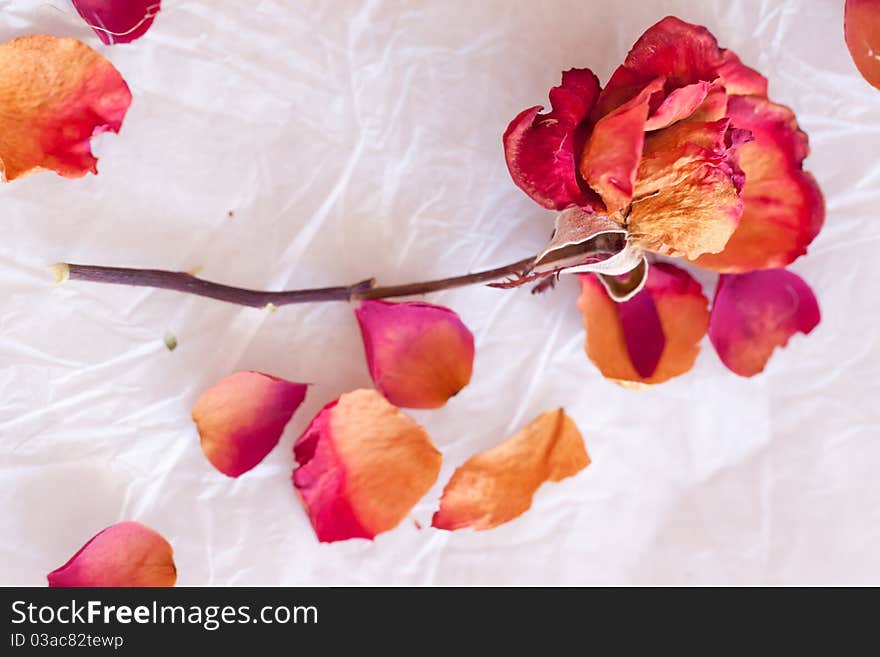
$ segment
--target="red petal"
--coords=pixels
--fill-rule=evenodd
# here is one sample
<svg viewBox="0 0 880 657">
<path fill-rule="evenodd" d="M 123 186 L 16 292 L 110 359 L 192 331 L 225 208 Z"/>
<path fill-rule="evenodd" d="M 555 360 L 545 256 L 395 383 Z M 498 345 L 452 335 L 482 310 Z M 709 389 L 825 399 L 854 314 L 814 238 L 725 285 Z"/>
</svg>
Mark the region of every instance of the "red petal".
<svg viewBox="0 0 880 657">
<path fill-rule="evenodd" d="M 553 111 L 546 114 L 537 114 L 542 108 L 538 106 L 523 111 L 510 123 L 503 137 L 506 162 L 514 182 L 534 200 L 546 208 L 560 210 L 573 206 L 602 210 L 601 202 L 593 192 L 583 186 L 578 176 L 575 158 L 582 148 L 584 136 L 581 124 L 592 108 L 599 91 L 599 82 L 591 70 L 573 69 L 563 73 L 561 86 L 551 89 L 550 96 Z"/>
<path fill-rule="evenodd" d="M 820 312 L 814 293 L 800 277 L 784 269 L 774 269 L 720 277 L 713 304 L 709 326 L 709 337 L 721 359 L 728 368 L 740 376 L 750 377 L 762 371 L 776 347 L 784 347 L 795 332 L 810 333 L 820 321 Z"/>
<path fill-rule="evenodd" d="M 3 81 L 0 88 L 0 167 L 7 182 L 41 169 L 52 170 L 65 177 L 80 177 L 89 172 L 97 173 L 97 161 L 90 151 L 90 137 L 103 132 L 118 132 L 131 101 L 131 95 L 125 82 L 111 63 L 80 41 L 43 35 L 33 35 L 12 40 L 0 46 L 0 68 L 3 72 Z"/>
<path fill-rule="evenodd" d="M 105 44 L 128 43 L 142 36 L 150 27 L 161 8 L 161 0 L 71 0 L 80 15 Z"/>
<path fill-rule="evenodd" d="M 581 436 L 575 424 L 561 409 L 540 415 L 514 436 L 493 449 L 475 455 L 457 469 L 444 489 L 439 509 L 434 515 L 432 524 L 435 528 L 453 530 L 468 527 L 478 530 L 486 530 L 514 519 L 530 508 L 534 493 L 544 482 L 561 480 L 574 475 L 589 465 L 590 461 Z"/>
<path fill-rule="evenodd" d="M 880 89 L 880 2 L 876 0 L 846 0 L 844 25 L 846 42 L 852 58 L 861 75 L 873 86 Z"/>
<path fill-rule="evenodd" d="M 62 566 L 49 574 L 47 578 L 50 587 L 170 587 L 176 583 L 176 570 L 171 546 L 159 533 L 137 522 L 121 522 L 105 529 L 93 537 Z"/>
<path fill-rule="evenodd" d="M 761 98 L 738 96 L 729 98 L 728 112 L 735 127 L 752 132 L 753 140 L 737 147 L 739 165 L 745 173 L 745 184 L 741 196 L 744 204 L 742 217 L 736 230 L 721 253 L 705 255 L 695 261 L 699 266 L 719 271 L 733 273 L 762 269 L 783 267 L 805 253 L 808 246 L 817 235 L 824 221 L 824 203 L 821 192 L 812 175 L 803 171 L 802 162 L 809 152 L 807 137 L 799 128 L 795 117 L 790 109 Z"/>
<path fill-rule="evenodd" d="M 456 313 L 445 307 L 418 302 L 396 303 L 381 301 L 365 301 L 355 311 L 361 330 L 371 377 L 378 390 L 392 403 L 398 406 L 413 408 L 439 408 L 469 383 L 472 373 L 474 354 L 474 337 Z"/>
<path fill-rule="evenodd" d="M 192 416 L 198 428 L 202 450 L 210 462 L 221 472 L 231 477 L 237 477 L 255 467 L 276 446 L 287 423 L 305 398 L 308 385 L 290 382 L 258 372 L 246 371 L 235 373 L 222 379 L 200 396 L 192 410 Z"/>
<path fill-rule="evenodd" d="M 582 290 L 578 305 L 583 315 L 586 332 L 585 348 L 588 356 L 606 377 L 627 386 L 660 383 L 690 370 L 699 352 L 699 344 L 706 331 L 709 317 L 708 302 L 699 285 L 687 272 L 667 263 L 656 263 L 650 266 L 645 288 L 629 301 L 618 304 L 609 297 L 603 285 L 593 275 L 581 276 Z"/>
<path fill-rule="evenodd" d="M 608 82 L 597 103 L 597 116 L 601 116 L 634 96 L 638 87 L 660 76 L 666 76 L 668 90 L 703 82 L 721 81 L 729 94 L 755 94 L 766 95 L 766 79 L 755 71 L 743 65 L 732 51 L 720 49 L 714 36 L 704 27 L 687 23 L 671 16 L 665 18 L 647 30 L 638 40 L 629 53 L 623 65 L 616 70 Z"/>
<path fill-rule="evenodd" d="M 294 453 L 299 466 L 293 473 L 293 484 L 307 510 L 318 539 L 324 543 L 355 538 L 372 538 L 397 526 L 431 487 L 439 474 L 442 458 L 424 429 L 373 390 L 358 390 L 344 395 L 321 410 L 295 444 Z"/>
<path fill-rule="evenodd" d="M 642 154 L 646 121 L 652 97 L 663 90 L 663 78 L 657 78 L 644 87 L 637 96 L 609 113 L 599 120 L 590 136 L 584 149 L 580 163 L 580 172 L 584 179 L 601 197 L 609 214 L 621 210 L 627 206 L 632 200 L 637 171 Z"/>
</svg>

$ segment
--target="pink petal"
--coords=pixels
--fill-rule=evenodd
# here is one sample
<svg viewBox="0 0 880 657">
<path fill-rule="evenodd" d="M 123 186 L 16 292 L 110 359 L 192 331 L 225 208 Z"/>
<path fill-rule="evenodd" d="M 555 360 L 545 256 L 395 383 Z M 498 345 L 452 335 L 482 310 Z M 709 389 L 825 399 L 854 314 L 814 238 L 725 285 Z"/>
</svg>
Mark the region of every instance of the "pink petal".
<svg viewBox="0 0 880 657">
<path fill-rule="evenodd" d="M 304 400 L 308 385 L 289 382 L 260 372 L 244 371 L 227 376 L 202 394 L 193 407 L 192 416 L 198 428 L 202 450 L 214 467 L 230 477 L 237 477 L 253 468 L 276 446 L 286 425 L 295 411 Z"/>
<path fill-rule="evenodd" d="M 630 361 L 640 377 L 650 378 L 656 370 L 666 345 L 666 339 L 659 314 L 651 292 L 644 289 L 629 300 L 618 304 L 618 313 Z"/>
<path fill-rule="evenodd" d="M 105 44 L 128 43 L 142 36 L 151 26 L 155 17 L 161 9 L 161 0 L 70 0 L 80 15 Z"/>
<path fill-rule="evenodd" d="M 820 322 L 820 312 L 814 293 L 800 277 L 784 269 L 772 269 L 740 274 L 720 276 L 711 313 L 708 332 L 711 341 L 721 359 L 728 368 L 740 376 L 749 377 L 762 372 L 775 348 L 784 347 L 797 331 L 808 335 Z"/>
<path fill-rule="evenodd" d="M 472 373 L 474 354 L 474 337 L 456 313 L 446 307 L 416 302 L 395 303 L 383 301 L 365 301 L 355 311 L 361 330 L 370 373 L 376 388 L 392 403 L 398 406 L 413 408 L 439 408 L 469 383 Z"/>
<path fill-rule="evenodd" d="M 424 429 L 393 406 L 374 390 L 358 390 L 344 395 L 320 410 L 294 446 L 294 455 L 300 466 L 293 473 L 293 484 L 308 513 L 316 535 L 321 542 L 331 542 L 356 538 L 370 539 L 397 526 L 435 483 L 443 460 Z"/>
<path fill-rule="evenodd" d="M 546 114 L 538 114 L 542 107 L 538 106 L 522 111 L 510 124 L 503 137 L 506 161 L 513 181 L 534 200 L 546 208 L 560 210 L 574 206 L 599 210 L 603 207 L 597 196 L 582 183 L 578 176 L 576 159 L 583 145 L 586 126 L 582 125 L 592 108 L 599 91 L 599 82 L 591 71 L 583 69 L 571 69 L 563 73 L 561 85 L 550 90 L 550 97 L 553 110 Z"/>
<path fill-rule="evenodd" d="M 170 544 L 158 533 L 145 525 L 135 522 L 121 522 L 105 529 L 93 537 L 62 566 L 47 575 L 49 587 L 169 587 L 174 585 L 176 580 L 176 569 Z"/>
<path fill-rule="evenodd" d="M 667 96 L 656 110 L 652 112 L 645 124 L 645 130 L 650 131 L 664 128 L 676 122 L 692 115 L 699 106 L 703 103 L 707 96 L 711 86 L 709 82 L 703 81 L 675 89 Z"/>
</svg>

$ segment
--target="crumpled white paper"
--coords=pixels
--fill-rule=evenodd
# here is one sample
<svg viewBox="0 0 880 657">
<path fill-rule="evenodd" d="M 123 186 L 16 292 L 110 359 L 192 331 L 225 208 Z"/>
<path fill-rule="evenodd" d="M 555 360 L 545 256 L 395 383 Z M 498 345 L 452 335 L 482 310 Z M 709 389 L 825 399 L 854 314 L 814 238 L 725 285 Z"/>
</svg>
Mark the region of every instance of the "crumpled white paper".
<svg viewBox="0 0 880 657">
<path fill-rule="evenodd" d="M 703 584 L 880 583 L 880 339 L 880 297 L 871 286 L 880 274 L 880 94 L 859 77 L 843 41 L 843 0 L 553 1 L 324 2 L 168 0 L 148 35 L 128 46 L 104 47 L 64 1 L 0 1 L 0 39 L 42 31 L 81 38 L 115 62 L 135 95 L 121 134 L 96 138 L 100 175 L 69 181 L 46 172 L 3 186 L 0 251 L 0 583 L 38 585 L 96 532 L 118 520 L 139 520 L 162 532 L 174 546 L 180 584 Z M 707 342 L 693 372 L 645 392 L 626 391 L 604 380 L 583 354 L 576 279 L 568 276 L 551 293 L 475 288 L 435 294 L 430 301 L 454 307 L 476 334 L 477 354 L 473 383 L 441 411 L 413 412 L 445 454 L 437 486 L 398 529 L 371 541 L 319 545 L 289 483 L 293 442 L 318 408 L 341 393 L 370 383 L 354 316 L 344 303 L 290 307 L 271 313 L 173 293 L 71 282 L 55 288 L 47 265 L 59 261 L 188 269 L 202 265 L 204 278 L 269 289 L 349 283 L 374 275 L 383 283 L 405 282 L 505 264 L 535 253 L 548 241 L 554 219 L 513 185 L 504 166 L 500 134 L 520 109 L 544 102 L 565 67 L 592 67 L 604 81 L 644 29 L 668 13 L 703 25 L 770 78 L 771 98 L 794 108 L 814 150 L 807 163 L 826 193 L 827 225 L 806 256 L 792 266 L 818 293 L 824 321 L 809 339 L 799 336 L 755 379 L 740 379 L 725 369 Z M 494 531 L 445 533 L 427 527 L 444 482 L 466 457 L 495 445 L 540 412 L 562 405 L 577 420 L 595 463 L 577 477 L 540 489 L 531 512 Z M 275 451 L 258 467 L 236 481 L 217 473 L 202 456 L 189 411 L 199 392 L 227 373 L 245 367 L 315 384 Z M 173 353 L 162 342 L 167 330 L 180 341 Z"/>
</svg>

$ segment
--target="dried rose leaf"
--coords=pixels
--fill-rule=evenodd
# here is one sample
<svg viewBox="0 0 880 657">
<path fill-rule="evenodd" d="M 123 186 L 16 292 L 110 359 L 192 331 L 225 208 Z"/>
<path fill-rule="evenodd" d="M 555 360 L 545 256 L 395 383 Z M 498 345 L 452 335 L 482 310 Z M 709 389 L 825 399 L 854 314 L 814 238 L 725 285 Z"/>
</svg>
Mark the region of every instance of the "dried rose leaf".
<svg viewBox="0 0 880 657">
<path fill-rule="evenodd" d="M 699 285 L 686 271 L 667 263 L 655 263 L 650 267 L 644 289 L 627 302 L 617 303 L 610 297 L 601 282 L 592 275 L 581 276 L 582 292 L 577 304 L 583 315 L 586 334 L 585 348 L 587 355 L 596 365 L 605 377 L 628 387 L 640 387 L 665 381 L 691 369 L 699 352 L 699 344 L 706 332 L 709 318 L 708 302 Z"/>
<path fill-rule="evenodd" d="M 52 170 L 65 177 L 80 177 L 89 172 L 97 173 L 97 160 L 91 153 L 89 141 L 95 135 L 107 131 L 118 132 L 131 101 L 130 91 L 121 76 L 111 63 L 80 41 L 43 35 L 34 35 L 16 39 L 0 45 L 0 70 L 4 71 L 0 86 L 0 167 L 6 180 L 11 181 L 41 169 Z"/>
<path fill-rule="evenodd" d="M 370 539 L 397 526 L 433 485 L 439 473 L 442 458 L 423 428 L 392 405 L 375 390 L 359 390 L 343 395 L 320 411 L 294 445 L 294 455 L 300 466 L 293 473 L 293 484 L 308 513 L 316 535 L 321 542 L 331 542 L 356 538 Z"/>
<path fill-rule="evenodd" d="M 774 269 L 720 277 L 713 304 L 708 330 L 710 339 L 720 358 L 729 369 L 740 376 L 750 377 L 762 372 L 776 347 L 784 347 L 795 333 L 809 334 L 820 322 L 820 311 L 814 293 L 801 278 L 788 270 Z"/>
<path fill-rule="evenodd" d="M 174 586 L 177 574 L 171 545 L 156 531 L 140 523 L 134 522 L 122 522 L 111 526 L 98 533 L 73 555 L 69 561 L 59 568 L 48 574 L 47 578 L 50 587 L 167 587 Z"/>
<path fill-rule="evenodd" d="M 453 530 L 470 527 L 476 530 L 486 530 L 513 520 L 531 507 L 533 497 L 538 488 L 547 481 L 558 481 L 576 474 L 589 465 L 590 461 L 582 437 L 573 421 L 561 408 L 539 416 L 511 438 L 492 449 L 473 456 L 457 469 L 443 491 L 439 509 L 433 517 L 432 525 L 440 529 Z"/>
<path fill-rule="evenodd" d="M 202 449 L 207 459 L 221 472 L 231 477 L 237 477 L 259 464 L 277 444 L 292 415 L 304 400 L 308 385 L 291 382 L 258 372 L 244 371 L 227 376 L 203 393 L 193 407 L 192 416 L 197 426 Z"/>
<path fill-rule="evenodd" d="M 845 39 L 852 58 L 859 71 L 868 83 L 880 90 L 880 0 L 846 0 L 844 25 L 845 29 Z"/>
<path fill-rule="evenodd" d="M 148 31 L 161 8 L 161 0 L 70 0 L 80 15 L 105 44 L 128 43 L 142 36 Z"/>
<path fill-rule="evenodd" d="M 394 405 L 411 408 L 439 408 L 468 384 L 472 374 L 474 354 L 474 337 L 455 312 L 445 307 L 419 302 L 396 303 L 381 301 L 365 301 L 354 311 L 360 326 L 370 373 L 376 388 Z"/>
</svg>

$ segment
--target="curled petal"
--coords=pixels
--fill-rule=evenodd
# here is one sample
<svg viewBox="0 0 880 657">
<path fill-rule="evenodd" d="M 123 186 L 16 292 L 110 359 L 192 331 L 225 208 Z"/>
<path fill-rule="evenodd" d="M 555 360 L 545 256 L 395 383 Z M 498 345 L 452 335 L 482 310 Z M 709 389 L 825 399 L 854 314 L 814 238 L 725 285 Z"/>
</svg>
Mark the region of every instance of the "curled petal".
<svg viewBox="0 0 880 657">
<path fill-rule="evenodd" d="M 294 445 L 294 454 L 300 467 L 293 471 L 293 484 L 307 510 L 316 535 L 322 543 L 357 538 L 370 539 L 397 526 L 433 485 L 439 473 L 442 458 L 424 429 L 373 390 L 358 390 L 343 395 L 320 411 Z"/>
<path fill-rule="evenodd" d="M 176 569 L 171 545 L 155 530 L 136 522 L 121 522 L 106 528 L 92 538 L 61 567 L 48 574 L 47 578 L 50 587 L 170 587 L 176 583 Z"/>
<path fill-rule="evenodd" d="M 821 318 L 818 304 L 811 289 L 800 277 L 784 269 L 775 269 L 730 275 L 721 275 L 713 303 L 708 332 L 711 341 L 724 364 L 739 376 L 749 377 L 762 372 L 775 348 L 784 347 L 797 331 L 808 335 L 818 324 Z"/>
<path fill-rule="evenodd" d="M 644 288 L 630 300 L 620 304 L 611 299 L 600 281 L 591 275 L 581 276 L 582 292 L 577 304 L 583 315 L 586 332 L 585 351 L 604 376 L 623 385 L 656 384 L 677 376 L 691 369 L 699 352 L 699 343 L 706 332 L 709 318 L 708 302 L 699 285 L 687 272 L 668 263 L 655 263 L 650 267 Z"/>
<path fill-rule="evenodd" d="M 128 43 L 142 36 L 150 27 L 161 8 L 161 0 L 72 0 L 72 3 L 80 15 L 105 44 Z"/>
<path fill-rule="evenodd" d="M 354 311 L 360 326 L 370 373 L 376 388 L 394 405 L 412 408 L 439 408 L 468 384 L 472 373 L 474 354 L 474 337 L 455 312 L 445 307 L 417 302 L 395 303 L 383 301 L 365 301 Z"/>
<path fill-rule="evenodd" d="M 743 65 L 733 51 L 720 49 L 714 36 L 704 27 L 687 23 L 670 15 L 648 29 L 638 40 L 630 51 L 624 63 L 614 73 L 606 85 L 598 101 L 594 116 L 600 116 L 634 96 L 638 87 L 659 76 L 666 76 L 668 88 L 686 87 L 702 81 L 709 82 L 720 81 L 730 94 L 757 94 L 766 96 L 766 79 L 755 71 Z"/>
<path fill-rule="evenodd" d="M 561 85 L 552 89 L 550 93 L 552 111 L 546 114 L 538 114 L 542 108 L 538 106 L 523 111 L 510 123 L 503 137 L 506 161 L 513 181 L 534 200 L 546 208 L 560 210 L 574 206 L 602 210 L 602 204 L 598 197 L 579 180 L 575 158 L 582 148 L 584 138 L 582 122 L 592 109 L 599 92 L 598 79 L 590 70 L 572 69 L 563 73 Z"/>
<path fill-rule="evenodd" d="M 694 169 L 690 169 L 686 178 L 674 186 L 667 187 L 634 203 L 627 221 L 631 238 L 638 247 L 669 256 L 697 257 L 705 253 L 715 253 L 723 250 L 736 229 L 743 211 L 743 205 L 735 179 L 727 164 L 702 163 Z"/>
<path fill-rule="evenodd" d="M 221 472 L 231 477 L 237 477 L 259 464 L 277 444 L 286 425 L 306 396 L 307 384 L 294 383 L 258 372 L 242 371 L 223 378 L 200 396 L 193 408 L 192 415 L 198 429 L 202 450 L 209 461 Z"/>
<path fill-rule="evenodd" d="M 652 112 L 645 124 L 645 131 L 651 131 L 661 129 L 683 119 L 690 117 L 704 102 L 712 85 L 709 82 L 703 81 L 675 89 L 664 99 L 657 109 Z"/>
<path fill-rule="evenodd" d="M 586 182 L 599 194 L 609 213 L 618 212 L 627 206 L 632 199 L 638 166 L 641 159 L 645 135 L 645 127 L 652 97 L 662 92 L 664 79 L 660 77 L 650 82 L 631 100 L 603 116 L 595 126 L 585 146 L 580 163 L 580 172 Z"/>
<path fill-rule="evenodd" d="M 0 168 L 8 182 L 40 169 L 52 170 L 65 177 L 80 177 L 89 172 L 97 173 L 97 161 L 91 152 L 89 143 L 92 136 L 107 131 L 118 132 L 131 101 L 131 95 L 125 82 L 111 63 L 80 41 L 43 35 L 34 35 L 16 39 L 0 45 L 0 69 L 4 72 L 0 87 Z"/>
<path fill-rule="evenodd" d="M 573 421 L 561 408 L 539 416 L 515 435 L 491 450 L 475 455 L 457 469 L 443 491 L 439 509 L 433 517 L 432 525 L 440 529 L 453 530 L 470 527 L 476 530 L 486 530 L 510 521 L 519 516 L 531 507 L 533 495 L 544 482 L 561 480 L 574 475 L 589 465 L 590 461 L 581 435 Z"/>
<path fill-rule="evenodd" d="M 880 3 L 876 0 L 846 0 L 844 25 L 846 42 L 853 61 L 861 74 L 872 86 L 880 89 Z"/>
<path fill-rule="evenodd" d="M 823 197 L 814 178 L 801 167 L 809 151 L 807 137 L 799 128 L 794 115 L 790 109 L 761 98 L 740 96 L 729 98 L 728 112 L 735 127 L 749 131 L 754 139 L 737 147 L 738 163 L 745 175 L 745 183 L 741 195 L 744 204 L 741 221 L 722 252 L 701 256 L 695 263 L 702 267 L 728 273 L 783 267 L 804 253 L 821 228 L 825 211 Z"/>
</svg>

